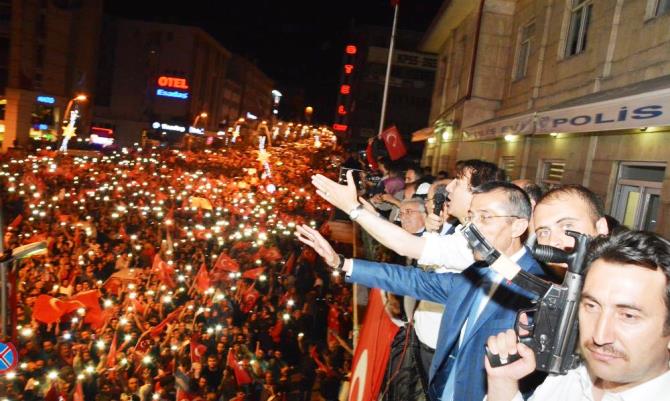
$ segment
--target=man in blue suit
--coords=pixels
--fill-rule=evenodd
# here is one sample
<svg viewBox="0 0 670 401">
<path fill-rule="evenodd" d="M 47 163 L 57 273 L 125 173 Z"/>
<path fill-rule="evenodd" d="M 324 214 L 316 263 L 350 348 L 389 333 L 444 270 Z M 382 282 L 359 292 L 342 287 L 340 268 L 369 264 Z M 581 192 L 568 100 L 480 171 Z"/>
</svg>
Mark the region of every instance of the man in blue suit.
<svg viewBox="0 0 670 401">
<path fill-rule="evenodd" d="M 330 266 L 339 267 L 346 272 L 348 281 L 446 305 L 440 326 L 437 347 L 430 370 L 429 397 L 435 401 L 481 401 L 486 394 L 485 345 L 488 337 L 501 331 L 513 327 L 518 309 L 530 307 L 532 296 L 513 284 L 507 282 L 481 262 L 477 262 L 459 274 L 451 273 L 438 274 L 402 266 L 347 259 L 337 254 L 320 234 L 305 225 L 298 228 L 298 239 L 316 250 Z M 468 215 L 467 222 L 475 224 L 490 244 L 514 261 L 523 269 L 533 274 L 543 275 L 543 271 L 522 243 L 521 239 L 527 228 L 531 212 L 529 197 L 518 187 L 506 182 L 490 182 L 473 189 L 473 196 Z M 541 378 L 529 378 L 527 390 L 531 390 L 535 382 L 539 383 Z"/>
</svg>

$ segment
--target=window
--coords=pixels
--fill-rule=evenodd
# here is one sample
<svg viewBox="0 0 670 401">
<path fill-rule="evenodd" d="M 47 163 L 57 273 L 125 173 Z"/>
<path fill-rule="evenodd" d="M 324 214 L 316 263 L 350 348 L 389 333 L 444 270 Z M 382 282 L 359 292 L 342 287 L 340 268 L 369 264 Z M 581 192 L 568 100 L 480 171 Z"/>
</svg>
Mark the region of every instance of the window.
<svg viewBox="0 0 670 401">
<path fill-rule="evenodd" d="M 505 171 L 508 180 L 512 180 L 516 179 L 515 172 L 516 162 L 514 156 L 502 156 L 500 160 L 499 167 Z"/>
<path fill-rule="evenodd" d="M 541 172 L 540 178 L 537 180 L 542 183 L 549 189 L 561 185 L 565 169 L 565 160 L 560 159 L 558 160 L 543 160 L 541 165 L 540 174 Z"/>
<path fill-rule="evenodd" d="M 514 76 L 514 80 L 518 80 L 525 77 L 527 73 L 528 62 L 531 49 L 532 37 L 534 33 L 535 26 L 534 21 L 532 21 L 521 28 L 519 35 L 516 58 Z"/>
<path fill-rule="evenodd" d="M 648 0 L 647 5 L 645 16 L 645 20 L 651 19 L 660 16 L 670 13 L 670 0 Z"/>
<path fill-rule="evenodd" d="M 567 57 L 581 53 L 585 50 L 587 43 L 587 37 L 588 29 L 592 7 L 592 0 L 572 0 L 573 4 L 571 9 L 570 22 L 565 55 Z"/>
<path fill-rule="evenodd" d="M 660 198 L 665 172 L 665 163 L 627 163 L 620 164 L 612 206 L 611 214 L 622 224 L 632 229 L 656 231 L 660 208 Z"/>
</svg>

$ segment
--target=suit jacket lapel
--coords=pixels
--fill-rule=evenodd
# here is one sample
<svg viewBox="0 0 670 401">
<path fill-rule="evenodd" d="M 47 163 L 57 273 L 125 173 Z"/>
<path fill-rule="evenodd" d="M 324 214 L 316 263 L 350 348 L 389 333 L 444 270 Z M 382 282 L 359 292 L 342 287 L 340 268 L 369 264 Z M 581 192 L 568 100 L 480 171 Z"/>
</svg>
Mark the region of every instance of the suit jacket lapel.
<svg viewBox="0 0 670 401">
<path fill-rule="evenodd" d="M 492 299 L 491 298 L 478 318 L 470 334 L 469 338 L 464 338 L 461 347 L 465 346 L 465 345 L 483 325 L 493 318 L 493 315 L 501 309 L 513 304 L 514 292 L 513 292 L 501 287 L 506 286 L 504 277 L 496 289 Z M 533 259 L 530 258 L 528 251 L 526 251 L 517 263 L 525 270 L 528 270 L 528 266 L 532 263 Z"/>
</svg>

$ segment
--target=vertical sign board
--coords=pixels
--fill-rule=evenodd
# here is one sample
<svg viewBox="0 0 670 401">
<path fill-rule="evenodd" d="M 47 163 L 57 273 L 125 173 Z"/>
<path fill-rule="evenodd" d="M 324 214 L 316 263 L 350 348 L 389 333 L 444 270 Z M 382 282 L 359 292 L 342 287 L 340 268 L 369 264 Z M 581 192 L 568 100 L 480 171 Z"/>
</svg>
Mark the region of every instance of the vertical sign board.
<svg viewBox="0 0 670 401">
<path fill-rule="evenodd" d="M 351 110 L 351 100 L 353 80 L 354 75 L 356 71 L 356 60 L 358 49 L 355 44 L 347 44 L 344 50 L 343 63 L 341 73 L 340 84 L 338 88 L 338 94 L 333 129 L 338 135 L 346 135 L 348 132 L 348 116 Z"/>
</svg>

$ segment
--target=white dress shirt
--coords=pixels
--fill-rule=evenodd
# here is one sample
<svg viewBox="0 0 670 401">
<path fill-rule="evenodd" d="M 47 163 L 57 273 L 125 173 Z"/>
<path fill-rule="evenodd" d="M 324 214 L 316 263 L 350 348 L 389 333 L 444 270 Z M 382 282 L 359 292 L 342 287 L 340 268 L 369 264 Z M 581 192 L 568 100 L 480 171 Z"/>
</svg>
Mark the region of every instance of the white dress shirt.
<svg viewBox="0 0 670 401">
<path fill-rule="evenodd" d="M 536 389 L 533 395 L 528 401 L 594 401 L 593 392 L 593 384 L 586 368 L 583 364 L 575 369 L 571 370 L 565 375 L 551 375 Z M 670 401 L 670 370 L 665 373 L 651 380 L 629 389 L 621 392 L 605 392 L 601 401 Z M 512 401 L 523 401 L 522 394 L 518 393 Z"/>
<path fill-rule="evenodd" d="M 421 265 L 436 265 L 455 270 L 460 271 L 464 270 L 475 262 L 472 251 L 467 241 L 461 232 L 462 225 L 459 224 L 453 234 L 442 236 L 435 233 L 428 233 L 424 235 L 427 240 L 418 263 Z"/>
</svg>

